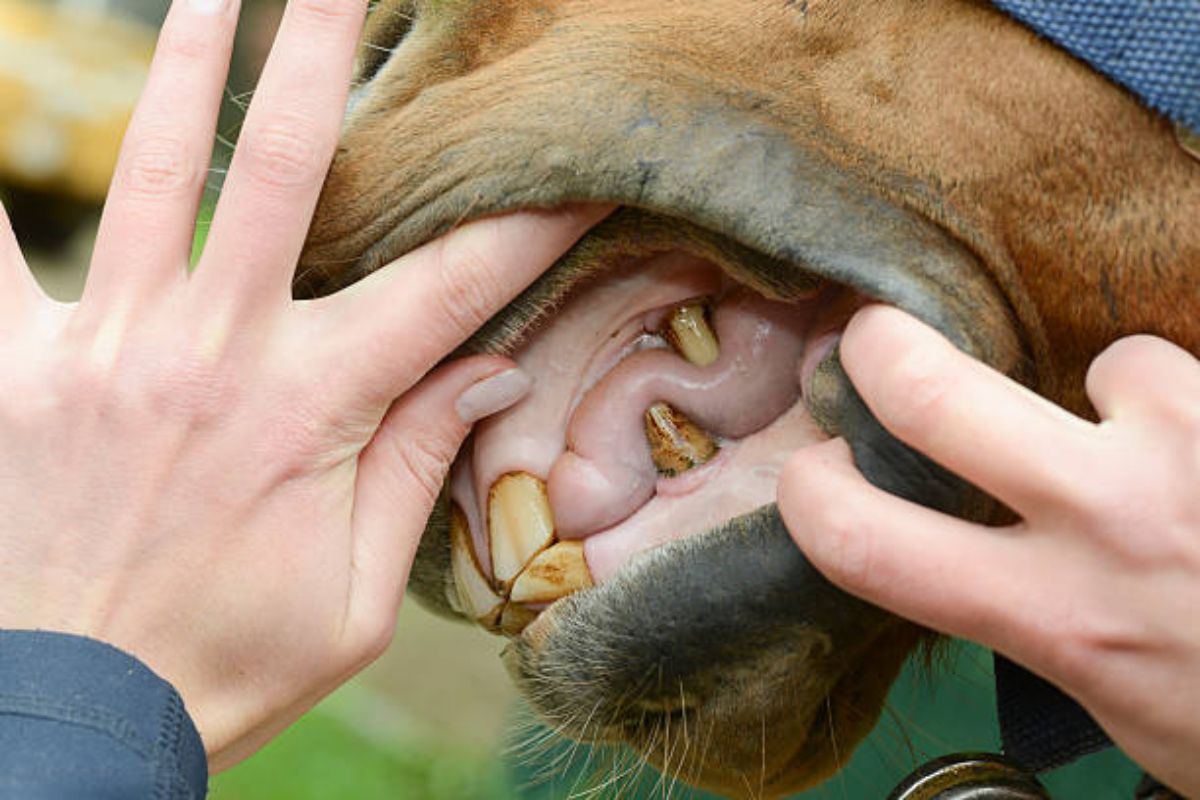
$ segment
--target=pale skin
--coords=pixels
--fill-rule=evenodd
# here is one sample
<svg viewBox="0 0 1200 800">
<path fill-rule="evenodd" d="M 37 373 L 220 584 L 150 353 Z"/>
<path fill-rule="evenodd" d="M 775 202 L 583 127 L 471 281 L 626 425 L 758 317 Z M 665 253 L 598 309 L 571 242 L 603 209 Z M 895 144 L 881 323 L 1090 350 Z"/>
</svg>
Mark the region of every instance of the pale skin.
<svg viewBox="0 0 1200 800">
<path fill-rule="evenodd" d="M 843 364 L 870 408 L 895 435 L 1008 504 L 1022 519 L 1009 527 L 985 527 L 943 515 L 875 489 L 854 468 L 848 447 L 840 438 L 798 453 L 788 464 L 779 486 L 779 505 L 792 534 L 814 564 L 840 587 L 929 627 L 990 646 L 1059 685 L 1083 704 L 1121 747 L 1155 776 L 1188 796 L 1200 796 L 1200 552 L 1200 362 L 1190 353 L 1161 339 L 1138 335 L 1116 342 L 1091 364 L 1086 388 L 1101 422 L 1077 418 L 957 351 L 936 332 L 895 309 L 875 306 L 858 313 L 840 342 Z"/>
<path fill-rule="evenodd" d="M 605 213 L 600 207 L 525 213 L 471 224 L 397 261 L 348 291 L 314 302 L 293 302 L 289 283 L 336 140 L 366 0 L 293 0 L 249 113 L 201 262 L 190 276 L 186 268 L 237 16 L 236 0 L 218 4 L 178 2 L 171 7 L 146 89 L 129 128 L 101 224 L 83 297 L 77 305 L 51 302 L 30 275 L 6 218 L 0 211 L 0 605 L 0 628 L 58 630 L 102 639 L 135 655 L 178 689 L 199 728 L 215 770 L 244 758 L 387 647 L 415 547 L 450 461 L 473 420 L 517 400 L 529 382 L 512 379 L 512 361 L 481 356 L 433 369 L 452 349 L 548 266 Z"/>
</svg>

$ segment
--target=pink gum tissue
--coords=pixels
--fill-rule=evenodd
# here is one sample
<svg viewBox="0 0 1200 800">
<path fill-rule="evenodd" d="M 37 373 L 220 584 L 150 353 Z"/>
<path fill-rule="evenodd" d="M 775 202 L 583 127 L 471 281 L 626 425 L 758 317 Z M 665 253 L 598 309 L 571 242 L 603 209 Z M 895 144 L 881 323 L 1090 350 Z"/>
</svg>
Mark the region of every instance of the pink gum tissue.
<svg viewBox="0 0 1200 800">
<path fill-rule="evenodd" d="M 555 462 L 549 474 L 548 493 L 560 538 L 581 538 L 621 522 L 653 497 L 658 478 L 645 437 L 643 419 L 646 409 L 657 402 L 667 402 L 719 440 L 743 438 L 767 426 L 795 403 L 800 395 L 795 373 L 805 345 L 803 333 L 810 321 L 803 307 L 768 300 L 741 290 L 731 295 L 715 310 L 714 323 L 720 346 L 720 358 L 708 367 L 695 366 L 668 350 L 644 350 L 628 356 L 585 394 L 567 424 L 567 450 Z"/>
</svg>

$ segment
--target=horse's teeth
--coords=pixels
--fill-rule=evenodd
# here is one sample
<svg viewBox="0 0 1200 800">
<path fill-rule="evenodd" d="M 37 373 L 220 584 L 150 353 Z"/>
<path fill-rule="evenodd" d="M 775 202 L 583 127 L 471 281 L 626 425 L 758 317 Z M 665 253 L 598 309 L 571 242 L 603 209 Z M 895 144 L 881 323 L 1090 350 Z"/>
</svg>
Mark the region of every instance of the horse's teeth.
<svg viewBox="0 0 1200 800">
<path fill-rule="evenodd" d="M 488 501 L 488 521 L 493 573 L 497 587 L 506 587 L 535 555 L 553 542 L 555 534 L 554 518 L 547 497 L 545 482 L 527 473 L 509 473 L 500 478 L 490 489 Z"/>
<path fill-rule="evenodd" d="M 510 601 L 524 603 L 550 603 L 594 584 L 587 566 L 581 541 L 563 541 L 554 545 L 537 555 L 514 581 L 510 596 Z"/>
<path fill-rule="evenodd" d="M 689 362 L 698 366 L 707 366 L 715 362 L 720 354 L 719 343 L 709 323 L 704 305 L 697 303 L 680 306 L 670 315 L 666 329 L 663 334 L 674 348 Z"/>
<path fill-rule="evenodd" d="M 504 608 L 499 618 L 498 626 L 501 633 L 513 637 L 519 636 L 524 630 L 537 616 L 538 612 L 529 609 L 519 603 L 509 603 Z"/>
<path fill-rule="evenodd" d="M 645 414 L 645 431 L 655 466 L 659 473 L 668 477 L 680 474 L 705 463 L 714 457 L 719 448 L 716 442 L 687 417 L 666 403 L 657 403 L 649 408 Z"/>
<path fill-rule="evenodd" d="M 493 591 L 476 558 L 466 517 L 456 504 L 452 504 L 450 525 L 451 547 L 451 563 L 458 599 L 462 612 L 488 627 L 493 627 L 497 624 L 503 600 Z"/>
</svg>

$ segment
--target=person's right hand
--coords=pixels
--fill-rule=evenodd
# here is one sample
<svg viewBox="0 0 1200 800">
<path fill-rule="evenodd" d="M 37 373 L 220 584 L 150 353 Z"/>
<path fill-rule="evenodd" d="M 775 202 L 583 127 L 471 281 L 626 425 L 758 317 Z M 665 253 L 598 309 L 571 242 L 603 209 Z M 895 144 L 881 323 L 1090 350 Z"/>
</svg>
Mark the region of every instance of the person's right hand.
<svg viewBox="0 0 1200 800">
<path fill-rule="evenodd" d="M 844 589 L 924 625 L 988 645 L 1054 682 L 1082 703 L 1125 751 L 1175 789 L 1200 796 L 1200 472 L 1200 364 L 1194 355 L 1162 339 L 1143 336 L 1119 340 L 1093 362 L 1086 389 L 1102 421 L 1096 424 L 1070 414 L 959 351 L 935 331 L 896 309 L 873 305 L 859 312 L 846 328 L 840 349 L 848 374 L 880 421 L 900 438 L 1019 512 L 1021 522 L 1001 528 L 973 524 L 895 497 L 869 484 L 855 468 L 845 441 L 838 439 L 799 452 L 786 466 L 779 488 L 779 507 L 792 534 L 816 567 Z"/>
<path fill-rule="evenodd" d="M 188 259 L 237 12 L 235 0 L 177 0 L 170 9 L 146 89 L 127 135 L 99 233 L 84 296 L 78 305 L 58 305 L 43 296 L 25 266 L 11 230 L 0 217 L 0 628 L 54 630 L 100 638 L 140 658 L 181 692 L 217 769 L 246 756 L 387 646 L 414 549 L 452 456 L 473 420 L 519 398 L 528 381 L 504 359 L 474 358 L 445 367 L 414 389 L 426 372 L 553 261 L 604 213 L 599 208 L 523 214 L 472 224 L 405 257 L 337 296 L 310 302 L 292 302 L 289 282 L 337 137 L 365 0 L 293 0 L 247 119 L 201 263 L 189 276 Z"/>
</svg>

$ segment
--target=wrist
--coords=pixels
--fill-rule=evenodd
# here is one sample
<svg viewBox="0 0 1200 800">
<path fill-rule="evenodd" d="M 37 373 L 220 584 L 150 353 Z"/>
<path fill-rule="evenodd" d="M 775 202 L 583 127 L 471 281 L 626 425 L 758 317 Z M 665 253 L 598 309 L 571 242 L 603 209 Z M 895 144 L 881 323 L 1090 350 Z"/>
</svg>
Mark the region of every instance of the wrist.
<svg viewBox="0 0 1200 800">
<path fill-rule="evenodd" d="M 142 768 L 149 764 L 156 785 L 197 787 L 202 793 L 207 781 L 207 760 L 203 743 L 177 691 L 138 659 L 107 643 L 73 634 L 36 630 L 0 630 L 0 717 L 17 716 L 87 730 L 87 735 L 104 739 L 140 757 Z"/>
</svg>

